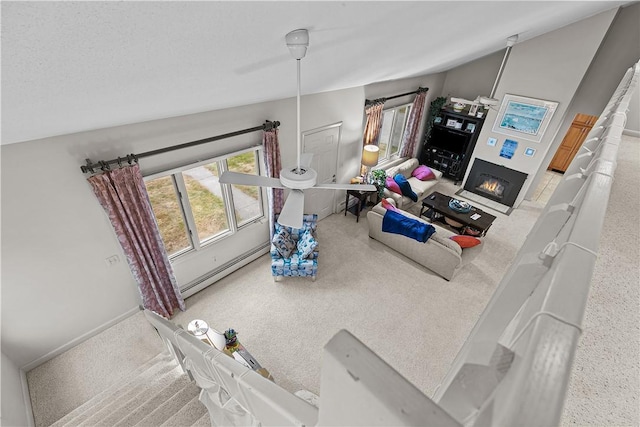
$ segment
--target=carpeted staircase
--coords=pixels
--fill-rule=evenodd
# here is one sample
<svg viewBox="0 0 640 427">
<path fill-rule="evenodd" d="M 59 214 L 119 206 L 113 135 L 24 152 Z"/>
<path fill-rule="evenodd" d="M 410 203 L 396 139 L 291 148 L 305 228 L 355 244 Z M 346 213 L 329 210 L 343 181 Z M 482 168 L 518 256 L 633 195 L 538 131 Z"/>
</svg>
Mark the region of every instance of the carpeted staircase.
<svg viewBox="0 0 640 427">
<path fill-rule="evenodd" d="M 198 398 L 200 390 L 187 376 L 167 352 L 162 352 L 133 372 L 131 378 L 107 389 L 71 412 L 52 425 L 57 427 L 70 426 L 210 426 L 209 414 Z"/>
</svg>

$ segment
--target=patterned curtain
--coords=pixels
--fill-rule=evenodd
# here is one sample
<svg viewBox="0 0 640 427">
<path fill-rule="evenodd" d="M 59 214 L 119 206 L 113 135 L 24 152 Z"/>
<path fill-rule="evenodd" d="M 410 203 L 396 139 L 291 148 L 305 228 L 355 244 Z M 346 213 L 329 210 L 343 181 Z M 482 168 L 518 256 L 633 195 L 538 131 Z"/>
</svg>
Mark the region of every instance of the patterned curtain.
<svg viewBox="0 0 640 427">
<path fill-rule="evenodd" d="M 376 100 L 373 104 L 366 108 L 365 112 L 367 121 L 366 121 L 363 139 L 363 146 L 371 144 L 378 145 L 378 140 L 382 124 L 382 116 L 384 104 L 384 101 Z M 366 167 L 362 166 L 361 169 L 361 176 L 366 172 Z"/>
<path fill-rule="evenodd" d="M 114 170 L 108 170 L 101 174 L 90 177 L 88 180 L 95 194 L 108 216 L 126 256 L 130 268 L 138 286 L 144 308 L 151 310 L 167 318 L 172 316 L 176 307 L 185 312 L 186 308 L 181 295 L 158 228 L 138 164 L 134 164 Z"/>
<path fill-rule="evenodd" d="M 264 150 L 267 176 L 274 178 L 279 178 L 279 173 L 282 168 L 280 150 L 278 138 L 278 129 L 274 129 L 263 132 L 263 146 Z M 268 188 L 267 190 L 269 207 L 269 220 L 271 237 L 273 237 L 275 222 L 275 216 L 281 212 L 284 202 L 284 189 Z"/>
<path fill-rule="evenodd" d="M 412 158 L 416 156 L 417 152 L 416 152 L 418 137 L 419 137 L 420 127 L 425 106 L 427 91 L 425 90 L 420 90 L 414 100 L 402 140 L 399 152 L 399 156 Z"/>
</svg>

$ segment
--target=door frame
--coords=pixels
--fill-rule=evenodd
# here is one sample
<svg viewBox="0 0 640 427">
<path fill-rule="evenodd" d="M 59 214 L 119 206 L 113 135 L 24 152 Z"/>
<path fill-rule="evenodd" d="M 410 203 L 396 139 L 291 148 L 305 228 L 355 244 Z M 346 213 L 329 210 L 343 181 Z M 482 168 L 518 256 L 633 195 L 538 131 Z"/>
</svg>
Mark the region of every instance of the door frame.
<svg viewBox="0 0 640 427">
<path fill-rule="evenodd" d="M 302 146 L 302 153 L 306 153 L 306 142 L 305 137 L 309 135 L 331 129 L 338 127 L 338 136 L 336 152 L 336 162 L 335 166 L 336 174 L 336 181 L 338 176 L 340 160 L 340 150 L 342 133 L 342 129 L 343 121 L 339 121 L 334 123 L 303 131 L 301 132 Z M 337 211 L 337 200 L 339 200 L 336 196 L 337 190 L 333 190 L 331 208 L 332 214 L 335 214 Z"/>
</svg>

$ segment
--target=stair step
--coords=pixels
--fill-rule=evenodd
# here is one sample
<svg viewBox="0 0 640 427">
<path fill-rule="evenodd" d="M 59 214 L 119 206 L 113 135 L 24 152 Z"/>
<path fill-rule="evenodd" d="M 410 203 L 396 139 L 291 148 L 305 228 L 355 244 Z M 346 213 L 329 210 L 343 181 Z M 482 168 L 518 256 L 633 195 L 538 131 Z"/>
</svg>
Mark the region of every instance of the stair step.
<svg viewBox="0 0 640 427">
<path fill-rule="evenodd" d="M 212 427 L 212 426 L 209 413 L 208 412 L 205 414 L 192 424 L 192 427 Z"/>
<path fill-rule="evenodd" d="M 199 393 L 195 397 L 184 406 L 170 418 L 161 425 L 163 427 L 181 427 L 191 425 L 195 423 L 205 414 L 208 421 L 209 415 L 207 409 L 199 400 Z"/>
<path fill-rule="evenodd" d="M 114 395 L 113 399 L 107 402 L 98 409 L 85 416 L 83 421 L 79 425 L 83 426 L 110 425 L 129 415 L 130 411 L 161 391 L 180 377 L 188 378 L 176 364 L 171 364 L 164 367 L 156 377 L 149 378 L 141 377 L 129 387 L 122 389 L 120 395 Z"/>
<path fill-rule="evenodd" d="M 131 372 L 131 379 L 123 383 L 115 384 L 90 399 L 52 424 L 52 426 L 57 427 L 68 425 L 78 425 L 85 418 L 87 413 L 94 410 L 102 405 L 106 404 L 116 395 L 133 384 L 139 382 L 141 377 L 146 378 L 150 378 L 167 371 L 172 364 L 177 366 L 168 352 L 161 352 L 138 368 Z"/>
<path fill-rule="evenodd" d="M 147 415 L 158 407 L 164 404 L 177 392 L 187 385 L 190 381 L 186 375 L 182 376 L 166 384 L 161 388 L 150 392 L 147 390 L 137 396 L 112 415 L 104 419 L 103 425 L 114 426 L 130 426 L 135 425 Z"/>
<path fill-rule="evenodd" d="M 183 407 L 190 402 L 193 398 L 198 396 L 200 392 L 200 388 L 193 381 L 184 386 L 184 388 L 171 396 L 164 402 L 140 421 L 136 426 L 147 427 L 157 427 L 166 421 L 170 418 Z"/>
</svg>

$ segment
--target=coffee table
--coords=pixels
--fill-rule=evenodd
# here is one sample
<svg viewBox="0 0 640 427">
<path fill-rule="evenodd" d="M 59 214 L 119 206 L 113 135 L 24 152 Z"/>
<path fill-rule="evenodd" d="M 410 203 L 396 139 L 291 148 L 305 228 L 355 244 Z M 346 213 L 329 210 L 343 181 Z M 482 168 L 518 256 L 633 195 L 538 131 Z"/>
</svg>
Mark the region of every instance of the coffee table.
<svg viewBox="0 0 640 427">
<path fill-rule="evenodd" d="M 484 236 L 491 226 L 496 217 L 476 207 L 472 206 L 470 211 L 466 213 L 460 213 L 453 210 L 449 207 L 449 203 L 452 197 L 434 191 L 423 200 L 420 215 L 421 217 L 425 212 L 432 211 L 438 213 L 444 217 L 461 224 L 461 227 L 453 227 L 459 229 L 461 234 L 466 234 Z M 474 215 L 480 215 L 478 218 Z"/>
</svg>

